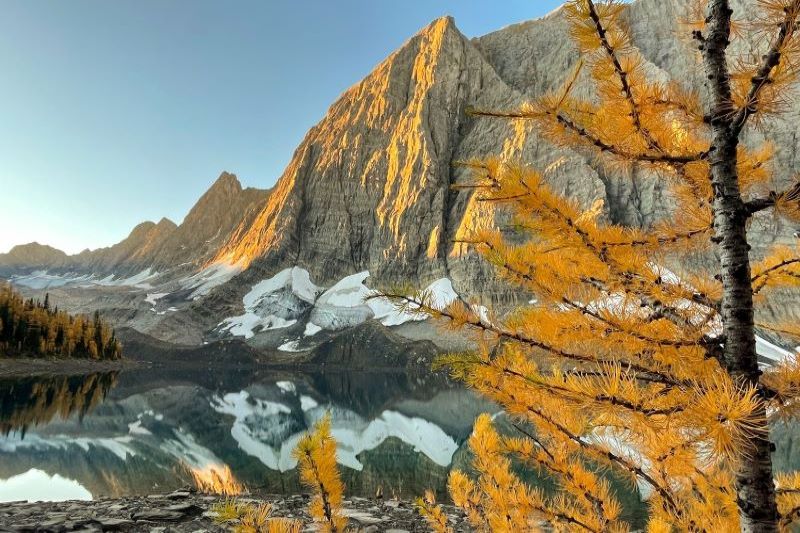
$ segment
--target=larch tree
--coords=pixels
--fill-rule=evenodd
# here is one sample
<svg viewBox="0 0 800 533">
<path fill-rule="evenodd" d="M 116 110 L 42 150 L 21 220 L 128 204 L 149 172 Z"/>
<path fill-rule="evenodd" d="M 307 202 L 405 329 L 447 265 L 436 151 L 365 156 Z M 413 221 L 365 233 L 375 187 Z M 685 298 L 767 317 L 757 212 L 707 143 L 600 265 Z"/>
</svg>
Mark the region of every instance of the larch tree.
<svg viewBox="0 0 800 533">
<path fill-rule="evenodd" d="M 554 144 L 590 154 L 609 170 L 624 176 L 633 166 L 646 167 L 668 185 L 675 207 L 671 218 L 644 230 L 603 223 L 601 204 L 585 211 L 547 186 L 546 177 L 531 167 L 495 159 L 465 162 L 475 173 L 474 186 L 483 199 L 509 206 L 517 233 L 512 240 L 499 229 L 479 230 L 468 240 L 508 282 L 536 295 L 537 300 L 501 317 L 491 316 L 476 302 L 459 301 L 439 310 L 432 294 L 387 293 L 400 307 L 446 319 L 452 327 L 473 330 L 481 348 L 474 353 L 448 355 L 441 360 L 456 376 L 503 407 L 519 432 L 501 436 L 487 417 L 480 420 L 470 441 L 477 479 L 455 471 L 450 477 L 450 494 L 479 530 L 530 530 L 542 519 L 561 530 L 602 532 L 629 530 L 620 517 L 620 505 L 601 471 L 605 468 L 622 473 L 649 495 L 648 531 L 732 531 L 765 532 L 789 529 L 800 514 L 800 475 L 773 475 L 769 421 L 776 416 L 793 416 L 800 393 L 800 355 L 790 355 L 771 367 L 759 368 L 754 328 L 762 327 L 789 337 L 800 334 L 796 323 L 757 323 L 755 311 L 774 290 L 800 287 L 800 250 L 790 247 L 776 248 L 761 259 L 751 258 L 747 227 L 755 214 L 768 209 L 794 223 L 800 222 L 800 182 L 781 189 L 774 184 L 792 181 L 772 173 L 773 145 L 743 138 L 753 125 L 769 134 L 769 118 L 785 109 L 800 66 L 800 0 L 753 0 L 757 19 L 738 21 L 728 0 L 693 1 L 690 12 L 699 14 L 698 21 L 680 21 L 697 49 L 707 84 L 706 92 L 692 91 L 677 80 L 667 83 L 652 78 L 624 23 L 625 4 L 572 0 L 564 8 L 582 59 L 562 88 L 514 111 L 472 110 L 478 116 L 530 121 Z M 534 466 L 557 480 L 560 490 L 552 497 L 526 485 L 515 475 L 511 460 Z M 733 58 L 735 37 L 755 31 L 756 52 Z M 429 499 L 420 501 L 434 528 L 447 531 L 447 522 Z M 574 87 L 588 79 L 595 91 L 591 99 L 576 98 Z M 697 253 L 716 258 L 713 268 L 698 266 Z"/>
</svg>

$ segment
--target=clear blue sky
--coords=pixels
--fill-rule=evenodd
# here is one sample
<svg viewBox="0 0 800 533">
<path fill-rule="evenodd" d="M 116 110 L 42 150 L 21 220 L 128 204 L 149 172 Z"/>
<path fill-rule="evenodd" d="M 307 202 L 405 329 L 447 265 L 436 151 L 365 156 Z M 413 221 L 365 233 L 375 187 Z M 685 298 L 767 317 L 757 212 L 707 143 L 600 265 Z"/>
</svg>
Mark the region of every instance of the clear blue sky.
<svg viewBox="0 0 800 533">
<path fill-rule="evenodd" d="M 167 216 L 177 223 L 223 169 L 237 174 L 245 186 L 270 187 L 281 173 L 306 131 L 322 117 L 333 100 L 428 22 L 447 13 L 455 17 L 457 26 L 468 36 L 481 35 L 516 22 L 544 15 L 562 2 L 558 0 L 408 0 L 401 2 L 386 0 L 2 0 L 0 12 L 0 253 L 14 245 L 36 240 L 71 252 L 117 243 L 139 222 Z"/>
</svg>

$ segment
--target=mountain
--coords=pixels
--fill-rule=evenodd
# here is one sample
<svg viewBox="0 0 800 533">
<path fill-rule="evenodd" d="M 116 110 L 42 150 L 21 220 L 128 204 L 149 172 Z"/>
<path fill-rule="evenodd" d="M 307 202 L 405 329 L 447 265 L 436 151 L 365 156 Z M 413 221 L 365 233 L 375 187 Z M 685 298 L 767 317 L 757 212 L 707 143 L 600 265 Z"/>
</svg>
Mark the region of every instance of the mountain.
<svg viewBox="0 0 800 533">
<path fill-rule="evenodd" d="M 243 189 L 235 174 L 223 172 L 192 208 L 183 220 L 182 224 L 169 234 L 154 252 L 152 263 L 156 271 L 164 271 L 187 262 L 199 268 L 217 255 L 221 246 L 233 237 L 232 233 L 241 225 L 248 225 L 270 192 L 254 188 Z"/>
<path fill-rule="evenodd" d="M 362 81 L 348 90 L 332 105 L 325 118 L 307 134 L 257 218 L 220 252 L 218 259 L 239 263 L 292 261 L 310 270 L 321 281 L 332 281 L 350 273 L 368 269 L 376 275 L 387 273 L 405 278 L 444 268 L 448 251 L 446 239 L 461 222 L 464 210 L 451 207 L 452 160 L 466 131 L 466 104 L 500 105 L 504 100 L 493 97 L 504 85 L 473 45 L 458 31 L 452 18 L 446 17 L 434 21 L 389 57 Z"/>
<path fill-rule="evenodd" d="M 12 269 L 15 268 L 51 268 L 63 266 L 67 259 L 67 255 L 62 251 L 47 245 L 43 245 L 33 241 L 32 243 L 14 246 L 8 253 L 0 254 L 0 268 Z"/>
<path fill-rule="evenodd" d="M 90 251 L 86 250 L 71 258 L 70 267 L 77 269 L 84 269 L 94 272 L 113 272 L 118 273 L 142 270 L 152 264 L 155 252 L 177 228 L 176 224 L 167 218 L 163 218 L 157 223 L 146 221 L 136 226 L 124 240 L 110 247 Z"/>
<path fill-rule="evenodd" d="M 548 179 L 555 189 L 588 206 L 597 198 L 604 200 L 604 218 L 617 223 L 644 227 L 669 214 L 670 202 L 661 177 L 637 168 L 621 180 L 585 154 L 553 147 L 528 125 L 466 117 L 466 107 L 509 109 L 559 86 L 577 61 L 577 53 L 569 38 L 567 25 L 560 11 L 542 18 L 518 24 L 472 40 L 462 35 L 450 17 L 440 18 L 418 33 L 336 101 L 325 116 L 306 136 L 259 214 L 249 226 L 241 226 L 217 257 L 217 261 L 250 266 L 256 273 L 242 277 L 249 283 L 293 264 L 309 270 L 316 284 L 332 283 L 352 273 L 368 270 L 377 281 L 425 283 L 439 277 L 450 277 L 458 290 L 502 303 L 514 298 L 506 290 L 493 284 L 491 272 L 453 240 L 465 236 L 480 225 L 504 222 L 491 206 L 479 203 L 470 191 L 452 191 L 451 185 L 470 181 L 469 173 L 452 163 L 495 153 L 549 170 Z M 627 14 L 635 40 L 656 76 L 689 78 L 698 89 L 703 86 L 689 47 L 679 39 L 673 22 L 680 17 L 679 1 L 641 0 L 630 5 Z M 754 229 L 756 252 L 775 241 L 792 242 L 792 230 L 766 217 Z M 794 170 L 795 127 L 784 121 L 777 126 L 779 141 L 789 148 L 777 158 L 781 167 Z"/>
<path fill-rule="evenodd" d="M 14 247 L 8 254 L 0 254 L 0 273 L 12 274 L 42 269 L 63 273 L 93 274 L 98 279 L 110 275 L 120 278 L 134 275 L 145 270 L 149 272 L 148 277 L 168 271 L 188 272 L 201 268 L 219 252 L 219 248 L 231 238 L 231 233 L 239 226 L 248 222 L 267 198 L 269 191 L 252 188 L 243 188 L 234 174 L 223 172 L 191 209 L 179 226 L 165 217 L 158 222 L 146 221 L 136 226 L 125 239 L 109 247 L 84 251 L 71 256 L 52 247 L 33 243 Z"/>
<path fill-rule="evenodd" d="M 541 18 L 516 24 L 471 40 L 462 34 L 451 17 L 439 18 L 415 35 L 333 103 L 324 118 L 309 131 L 271 191 L 242 189 L 235 177 L 224 172 L 177 228 L 166 222 L 137 227 L 128 239 L 111 248 L 72 256 L 62 268 L 53 263 L 46 280 L 28 281 L 33 264 L 16 263 L 17 284 L 58 289 L 60 297 L 79 310 L 91 310 L 101 305 L 118 321 L 165 340 L 199 343 L 211 337 L 239 335 L 272 347 L 306 345 L 306 341 L 325 342 L 329 333 L 379 315 L 378 309 L 349 300 L 340 284 L 353 294 L 369 294 L 368 284 L 446 285 L 459 294 L 478 297 L 500 308 L 529 298 L 500 283 L 490 268 L 464 245 L 453 243 L 483 225 L 505 223 L 505 215 L 467 189 L 453 190 L 451 185 L 469 183 L 472 176 L 455 162 L 494 154 L 544 168 L 552 188 L 586 206 L 602 198 L 605 221 L 644 227 L 668 215 L 671 203 L 662 177 L 635 166 L 625 177 L 611 175 L 592 156 L 552 146 L 528 124 L 468 117 L 467 108 L 511 109 L 560 85 L 579 59 L 561 10 Z M 684 30 L 676 26 L 685 3 L 680 0 L 639 0 L 626 5 L 626 20 L 653 76 L 680 79 L 703 94 L 703 80 Z M 798 131 L 791 114 L 770 124 L 769 130 L 777 145 L 776 174 L 787 181 L 800 170 Z M 796 243 L 797 229 L 767 215 L 756 220 L 750 230 L 756 256 L 772 243 Z M 301 298 L 280 281 L 280 274 L 294 267 L 305 276 L 314 293 Z M 85 278 L 67 276 L 69 270 L 96 281 L 87 289 Z M 587 93 L 586 80 L 580 79 L 575 91 Z M 382 316 L 385 325 L 396 326 L 397 322 Z M 113 273 L 110 283 L 95 283 Z M 795 307 L 788 314 L 798 317 Z"/>
</svg>

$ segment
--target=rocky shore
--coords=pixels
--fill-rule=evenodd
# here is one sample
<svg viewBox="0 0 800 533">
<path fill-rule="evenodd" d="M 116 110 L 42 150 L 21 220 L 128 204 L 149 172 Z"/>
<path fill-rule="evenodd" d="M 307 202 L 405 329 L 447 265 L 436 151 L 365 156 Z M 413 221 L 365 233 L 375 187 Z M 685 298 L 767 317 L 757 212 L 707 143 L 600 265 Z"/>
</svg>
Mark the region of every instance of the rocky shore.
<svg viewBox="0 0 800 533">
<path fill-rule="evenodd" d="M 33 376 L 54 376 L 85 375 L 98 372 L 108 372 L 133 369 L 145 367 L 147 363 L 126 358 L 118 360 L 98 360 L 59 358 L 4 357 L 0 353 L 0 378 L 21 378 Z"/>
<path fill-rule="evenodd" d="M 95 532 L 113 531 L 159 533 L 219 532 L 231 530 L 230 526 L 215 522 L 216 513 L 212 509 L 215 503 L 225 501 L 225 497 L 198 493 L 191 489 L 183 489 L 171 493 L 127 498 L 56 502 L 16 502 L 0 504 L 0 532 L 43 532 L 60 533 L 70 531 Z M 379 532 L 394 533 L 430 531 L 410 502 L 394 500 L 380 500 L 360 498 L 348 498 L 343 506 L 353 529 L 364 533 Z M 237 501 L 258 503 L 266 501 L 273 505 L 273 516 L 295 518 L 311 523 L 307 513 L 308 495 L 266 496 L 262 498 L 240 497 Z M 454 531 L 470 531 L 462 513 L 453 508 L 447 508 Z M 304 531 L 316 531 L 310 525 Z"/>
</svg>

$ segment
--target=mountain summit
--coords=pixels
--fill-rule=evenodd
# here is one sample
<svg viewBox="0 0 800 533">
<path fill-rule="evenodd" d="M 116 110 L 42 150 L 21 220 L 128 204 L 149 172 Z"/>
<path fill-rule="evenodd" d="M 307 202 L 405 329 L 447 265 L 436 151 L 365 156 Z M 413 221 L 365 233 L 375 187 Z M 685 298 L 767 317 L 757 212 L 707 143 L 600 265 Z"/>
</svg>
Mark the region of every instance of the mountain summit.
<svg viewBox="0 0 800 533">
<path fill-rule="evenodd" d="M 154 256 L 154 268 L 159 271 L 164 271 L 181 264 L 188 263 L 196 267 L 202 266 L 216 255 L 222 245 L 232 238 L 232 232 L 241 224 L 245 224 L 252 219 L 254 213 L 267 199 L 268 191 L 251 188 L 243 189 L 235 174 L 223 172 L 192 208 L 182 222 L 159 247 Z"/>
<path fill-rule="evenodd" d="M 237 239 L 229 242 L 216 258 L 246 265 L 258 260 L 269 265 L 290 261 L 302 265 L 325 281 L 367 268 L 375 274 L 401 278 L 434 271 L 444 272 L 450 247 L 447 240 L 463 221 L 464 205 L 452 205 L 453 158 L 468 131 L 465 105 L 501 105 L 510 92 L 472 43 L 460 33 L 451 17 L 443 17 L 430 24 L 374 69 L 365 79 L 348 90 L 331 106 L 326 116 L 309 131 L 257 217 L 237 232 Z"/>
<path fill-rule="evenodd" d="M 201 268 L 217 254 L 221 246 L 233 237 L 231 233 L 240 225 L 250 220 L 267 198 L 268 191 L 252 188 L 243 189 L 235 174 L 223 172 L 191 209 L 180 225 L 164 217 L 158 222 L 146 221 L 136 225 L 125 239 L 109 247 L 83 251 L 78 254 L 70 256 L 52 247 L 35 243 L 15 247 L 7 254 L 0 254 L 0 270 L 12 273 L 34 269 L 59 269 L 71 272 L 93 274 L 97 277 L 132 275 L 148 268 L 151 273 L 171 271 L 188 272 Z"/>
<path fill-rule="evenodd" d="M 8 253 L 0 254 L 0 267 L 13 268 L 50 268 L 62 266 L 66 260 L 68 256 L 62 251 L 47 245 L 43 245 L 36 242 L 14 246 Z"/>
</svg>

